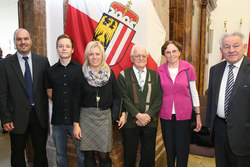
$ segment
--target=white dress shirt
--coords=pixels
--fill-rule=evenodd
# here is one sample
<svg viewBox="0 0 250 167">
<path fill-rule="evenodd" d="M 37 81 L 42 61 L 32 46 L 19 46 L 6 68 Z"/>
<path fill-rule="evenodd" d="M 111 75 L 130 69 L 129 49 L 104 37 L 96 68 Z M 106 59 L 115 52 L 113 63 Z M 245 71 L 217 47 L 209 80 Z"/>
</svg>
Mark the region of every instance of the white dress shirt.
<svg viewBox="0 0 250 167">
<path fill-rule="evenodd" d="M 147 70 L 146 66 L 143 70 L 145 71 L 142 73 L 141 74 L 141 79 L 145 82 L 142 82 L 142 85 L 138 84 L 143 87 L 144 87 L 146 79 Z M 137 68 L 133 66 L 133 70 L 137 79 L 138 83 L 140 83 L 139 78 L 139 71 L 140 70 L 136 69 Z"/>
<path fill-rule="evenodd" d="M 17 52 L 17 55 L 20 66 L 22 71 L 24 77 L 25 69 L 25 60 L 21 57 L 25 57 L 24 56 Z M 33 80 L 33 72 L 32 59 L 31 52 L 27 55 L 28 59 L 28 63 L 30 68 L 32 80 Z"/>
<path fill-rule="evenodd" d="M 222 118 L 225 118 L 224 104 L 225 100 L 225 92 L 227 81 L 228 76 L 229 68 L 230 63 L 227 62 L 224 72 L 221 83 L 220 88 L 219 96 L 218 100 L 217 115 Z M 240 67 L 243 60 L 243 56 L 242 59 L 236 63 L 232 65 L 236 66 L 235 67 L 234 69 L 233 67 L 234 80 L 234 82 L 236 78 Z"/>
</svg>

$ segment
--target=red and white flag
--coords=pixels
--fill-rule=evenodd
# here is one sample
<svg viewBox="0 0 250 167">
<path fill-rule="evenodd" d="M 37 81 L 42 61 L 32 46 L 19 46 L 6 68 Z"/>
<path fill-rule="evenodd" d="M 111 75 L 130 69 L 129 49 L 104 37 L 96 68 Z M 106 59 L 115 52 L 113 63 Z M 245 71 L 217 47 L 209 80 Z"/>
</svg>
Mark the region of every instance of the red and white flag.
<svg viewBox="0 0 250 167">
<path fill-rule="evenodd" d="M 250 32 L 249 32 L 248 45 L 247 57 L 250 58 Z"/>
<path fill-rule="evenodd" d="M 78 62 L 83 64 L 84 60 L 84 54 L 87 43 L 93 40 L 98 40 L 103 44 L 106 56 L 106 61 L 117 76 L 121 70 L 131 67 L 132 63 L 130 59 L 130 55 L 131 49 L 134 44 L 139 44 L 145 46 L 149 53 L 148 63 L 147 68 L 156 69 L 160 63 L 161 57 L 161 47 L 165 41 L 165 31 L 156 12 L 151 0 L 138 0 L 134 1 L 114 0 L 69 0 L 68 11 L 67 16 L 65 33 L 71 36 L 75 43 L 75 50 L 73 55 L 73 59 Z"/>
</svg>

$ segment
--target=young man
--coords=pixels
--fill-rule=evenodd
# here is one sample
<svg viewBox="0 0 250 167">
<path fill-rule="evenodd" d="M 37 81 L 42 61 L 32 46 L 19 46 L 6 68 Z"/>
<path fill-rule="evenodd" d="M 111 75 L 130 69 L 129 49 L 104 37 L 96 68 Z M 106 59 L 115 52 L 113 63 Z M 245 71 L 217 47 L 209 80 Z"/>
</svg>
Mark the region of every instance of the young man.
<svg viewBox="0 0 250 167">
<path fill-rule="evenodd" d="M 74 51 L 74 43 L 71 37 L 67 35 L 63 34 L 58 37 L 56 43 L 57 51 L 59 56 L 59 60 L 56 64 L 49 68 L 48 72 L 48 76 L 47 93 L 53 104 L 52 121 L 51 120 L 52 128 L 52 137 L 55 143 L 56 151 L 56 161 L 58 167 L 68 167 L 67 148 L 67 143 L 68 133 L 71 134 L 76 145 L 77 157 L 77 161 L 78 167 L 83 167 L 83 163 L 84 157 L 83 153 L 79 149 L 77 141 L 74 137 L 73 133 L 73 129 L 72 114 L 73 114 L 72 107 L 72 95 L 74 83 L 76 77 L 79 72 L 81 72 L 81 65 L 72 60 L 71 56 Z"/>
<path fill-rule="evenodd" d="M 10 132 L 11 150 L 11 166 L 26 167 L 24 152 L 28 137 L 30 134 L 34 152 L 34 166 L 39 167 L 44 167 L 48 166 L 46 154 L 46 147 L 48 119 L 48 98 L 46 92 L 45 84 L 46 72 L 49 66 L 48 57 L 37 55 L 31 52 L 32 42 L 30 34 L 26 29 L 20 28 L 14 32 L 14 40 L 17 51 L 14 55 L 0 61 L 0 76 L 1 80 L 0 85 L 0 105 L 1 119 L 4 130 Z"/>
</svg>

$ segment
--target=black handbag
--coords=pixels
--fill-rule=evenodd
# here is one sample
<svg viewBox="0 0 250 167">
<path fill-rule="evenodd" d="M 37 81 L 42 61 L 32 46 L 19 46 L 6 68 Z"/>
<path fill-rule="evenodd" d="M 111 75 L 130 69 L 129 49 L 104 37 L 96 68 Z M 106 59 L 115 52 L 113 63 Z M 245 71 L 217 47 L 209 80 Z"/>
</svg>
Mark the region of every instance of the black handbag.
<svg viewBox="0 0 250 167">
<path fill-rule="evenodd" d="M 214 143 L 210 140 L 210 132 L 208 128 L 209 127 L 203 126 L 202 126 L 201 130 L 199 132 L 195 132 L 193 129 L 197 126 L 193 126 L 191 129 L 191 139 L 190 143 L 193 144 L 197 144 L 199 146 L 214 147 Z"/>
<path fill-rule="evenodd" d="M 192 112 L 191 121 L 192 123 L 196 123 L 196 114 L 193 104 L 192 96 L 190 86 L 188 72 L 186 69 L 187 78 L 189 87 L 190 94 L 192 105 Z"/>
<path fill-rule="evenodd" d="M 123 98 L 120 99 L 114 99 L 113 102 L 111 109 L 112 121 L 113 122 L 115 122 L 117 119 L 118 121 L 121 116 L 123 103 Z"/>
</svg>

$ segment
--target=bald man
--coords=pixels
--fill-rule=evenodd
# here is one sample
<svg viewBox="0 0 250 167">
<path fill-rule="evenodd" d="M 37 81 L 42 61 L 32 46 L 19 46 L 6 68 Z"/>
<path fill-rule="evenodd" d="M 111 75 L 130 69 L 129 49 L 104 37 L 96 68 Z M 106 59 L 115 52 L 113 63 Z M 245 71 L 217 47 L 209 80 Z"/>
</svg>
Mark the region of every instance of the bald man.
<svg viewBox="0 0 250 167">
<path fill-rule="evenodd" d="M 30 135 L 34 151 L 34 167 L 44 167 L 48 166 L 46 154 L 46 146 L 48 119 L 48 99 L 45 86 L 45 78 L 47 69 L 49 66 L 48 57 L 37 55 L 31 52 L 32 42 L 29 32 L 25 29 L 22 28 L 15 31 L 14 36 L 14 40 L 17 51 L 14 55 L 3 59 L 0 63 L 0 76 L 1 80 L 0 85 L 0 105 L 1 119 L 4 130 L 9 132 L 11 143 L 11 167 L 26 167 L 24 152 L 28 137 Z"/>
</svg>

